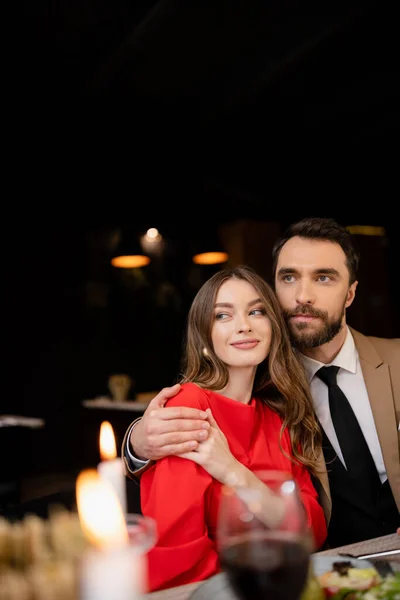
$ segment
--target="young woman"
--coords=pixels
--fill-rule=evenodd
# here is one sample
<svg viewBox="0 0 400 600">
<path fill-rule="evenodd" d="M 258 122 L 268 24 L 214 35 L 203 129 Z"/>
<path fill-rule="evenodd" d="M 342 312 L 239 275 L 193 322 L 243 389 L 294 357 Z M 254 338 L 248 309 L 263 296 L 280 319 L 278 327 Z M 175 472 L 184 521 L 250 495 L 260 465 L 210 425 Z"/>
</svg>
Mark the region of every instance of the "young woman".
<svg viewBox="0 0 400 600">
<path fill-rule="evenodd" d="M 249 267 L 242 266 L 219 271 L 204 284 L 195 297 L 189 312 L 180 392 L 168 402 L 169 406 L 188 406 L 207 411 L 209 432 L 208 439 L 200 444 L 195 452 L 160 459 L 141 475 L 141 511 L 157 520 L 158 542 L 149 554 L 149 578 L 151 590 L 162 589 L 206 579 L 220 571 L 215 539 L 219 497 L 222 484 L 242 486 L 257 479 L 253 472 L 266 469 L 280 470 L 291 473 L 298 485 L 316 549 L 322 545 L 326 536 L 326 524 L 324 515 L 309 473 L 316 474 L 317 449 L 320 443 L 320 431 L 314 416 L 308 385 L 301 366 L 292 350 L 280 307 L 270 286 Z"/>
</svg>

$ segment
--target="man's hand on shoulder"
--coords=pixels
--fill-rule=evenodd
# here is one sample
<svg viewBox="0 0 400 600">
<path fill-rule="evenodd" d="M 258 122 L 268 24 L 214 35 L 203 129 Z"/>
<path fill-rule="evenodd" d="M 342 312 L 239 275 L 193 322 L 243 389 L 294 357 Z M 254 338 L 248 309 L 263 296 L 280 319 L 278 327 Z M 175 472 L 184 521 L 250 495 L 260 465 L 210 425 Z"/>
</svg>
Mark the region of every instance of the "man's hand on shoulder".
<svg viewBox="0 0 400 600">
<path fill-rule="evenodd" d="M 130 438 L 130 444 L 135 456 L 143 460 L 156 460 L 169 455 L 177 455 L 195 450 L 200 442 L 207 439 L 209 426 L 206 412 L 195 408 L 173 406 L 165 407 L 167 400 L 175 396 L 180 389 L 180 383 L 170 387 L 163 388 L 150 402 L 140 422 L 133 428 Z"/>
</svg>

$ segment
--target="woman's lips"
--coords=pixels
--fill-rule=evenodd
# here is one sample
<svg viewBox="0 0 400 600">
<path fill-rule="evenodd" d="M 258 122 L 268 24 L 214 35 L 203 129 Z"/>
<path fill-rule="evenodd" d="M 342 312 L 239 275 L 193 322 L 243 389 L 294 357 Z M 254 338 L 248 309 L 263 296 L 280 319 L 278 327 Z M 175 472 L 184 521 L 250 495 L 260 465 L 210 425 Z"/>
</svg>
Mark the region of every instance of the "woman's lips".
<svg viewBox="0 0 400 600">
<path fill-rule="evenodd" d="M 251 349 L 255 347 L 256 347 L 259 342 L 258 340 L 252 339 L 250 340 L 245 340 L 237 342 L 230 344 L 235 348 L 244 350 Z"/>
</svg>

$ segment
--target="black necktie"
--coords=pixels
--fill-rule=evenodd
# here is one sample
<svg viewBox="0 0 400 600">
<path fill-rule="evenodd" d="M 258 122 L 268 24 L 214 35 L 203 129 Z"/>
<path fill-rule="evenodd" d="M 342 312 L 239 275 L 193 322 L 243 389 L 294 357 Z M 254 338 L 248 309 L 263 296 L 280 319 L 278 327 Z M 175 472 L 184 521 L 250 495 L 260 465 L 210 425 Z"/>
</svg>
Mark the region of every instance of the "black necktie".
<svg viewBox="0 0 400 600">
<path fill-rule="evenodd" d="M 356 477 L 362 475 L 370 477 L 378 474 L 371 454 L 359 424 L 353 411 L 344 393 L 337 384 L 337 374 L 340 367 L 334 366 L 320 368 L 316 374 L 328 387 L 330 413 L 333 424 L 348 472 Z"/>
</svg>

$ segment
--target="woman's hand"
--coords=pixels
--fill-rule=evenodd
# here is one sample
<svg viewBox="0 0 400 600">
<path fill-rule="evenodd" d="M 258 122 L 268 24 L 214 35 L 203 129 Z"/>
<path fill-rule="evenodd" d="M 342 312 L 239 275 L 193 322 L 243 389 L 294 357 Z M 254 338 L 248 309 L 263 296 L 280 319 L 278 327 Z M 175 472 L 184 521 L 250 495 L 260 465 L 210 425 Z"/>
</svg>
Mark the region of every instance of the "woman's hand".
<svg viewBox="0 0 400 600">
<path fill-rule="evenodd" d="M 224 485 L 232 487 L 240 495 L 240 488 L 258 490 L 258 500 L 260 508 L 260 518 L 269 526 L 275 527 L 284 517 L 285 505 L 281 498 L 272 493 L 270 489 L 247 468 L 243 465 L 232 455 L 226 438 L 214 418 L 210 409 L 206 409 L 207 419 L 210 425 L 207 440 L 200 442 L 196 451 L 180 454 L 181 457 L 191 460 L 202 466 L 212 477 Z"/>
<path fill-rule="evenodd" d="M 224 434 L 219 427 L 212 414 L 211 409 L 206 409 L 207 419 L 210 425 L 208 432 L 208 439 L 199 443 L 196 450 L 180 454 L 181 457 L 191 460 L 202 466 L 210 475 L 224 485 L 228 481 L 230 476 L 243 467 L 232 454 L 230 450 L 228 442 Z"/>
</svg>

